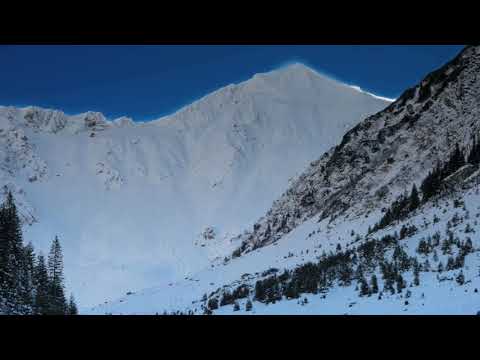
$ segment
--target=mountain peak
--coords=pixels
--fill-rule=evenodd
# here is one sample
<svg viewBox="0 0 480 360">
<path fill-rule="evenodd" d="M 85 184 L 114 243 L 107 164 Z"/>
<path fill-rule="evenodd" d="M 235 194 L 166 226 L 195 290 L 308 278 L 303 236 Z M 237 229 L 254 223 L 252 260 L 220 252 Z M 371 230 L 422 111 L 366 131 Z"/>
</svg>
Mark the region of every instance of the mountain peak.
<svg viewBox="0 0 480 360">
<path fill-rule="evenodd" d="M 275 77 L 282 76 L 291 76 L 299 78 L 310 77 L 314 76 L 321 77 L 325 77 L 320 74 L 311 68 L 304 64 L 299 62 L 294 62 L 296 63 L 291 63 L 277 68 L 269 72 L 255 75 L 254 77 L 263 76 Z M 326 77 L 326 79 L 333 80 Z"/>
<path fill-rule="evenodd" d="M 299 62 L 294 62 L 280 68 L 281 69 L 283 69 L 287 71 L 296 72 L 305 72 L 310 73 L 315 72 L 314 70 L 303 63 Z"/>
</svg>

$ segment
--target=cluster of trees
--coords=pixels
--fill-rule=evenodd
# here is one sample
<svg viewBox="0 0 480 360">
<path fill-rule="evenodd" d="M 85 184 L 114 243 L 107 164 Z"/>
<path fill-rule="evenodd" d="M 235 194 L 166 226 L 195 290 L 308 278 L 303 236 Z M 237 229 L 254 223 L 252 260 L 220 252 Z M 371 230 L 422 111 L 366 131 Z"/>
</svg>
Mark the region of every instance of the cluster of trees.
<svg viewBox="0 0 480 360">
<path fill-rule="evenodd" d="M 454 151 L 453 151 L 448 160 L 448 161 L 443 164 L 439 163 L 427 176 L 423 181 L 421 187 L 424 203 L 428 200 L 439 193 L 441 189 L 441 184 L 443 180 L 454 173 L 466 164 L 465 156 L 464 152 L 457 143 Z M 469 158 L 471 157 L 469 154 Z M 472 153 L 473 155 L 473 148 Z"/>
<path fill-rule="evenodd" d="M 477 136 L 475 136 L 473 140 L 473 143 L 470 152 L 467 157 L 467 162 L 473 165 L 480 165 L 480 144 L 479 140 Z"/>
<path fill-rule="evenodd" d="M 211 297 L 207 303 L 207 298 L 206 293 L 201 301 L 206 302 L 206 306 L 202 304 L 203 314 L 206 315 L 211 315 L 214 309 L 215 310 L 222 306 L 233 305 L 233 311 L 240 311 L 240 306 L 238 300 L 241 299 L 248 298 L 250 294 L 250 288 L 246 285 L 243 284 L 238 287 L 231 293 L 227 290 L 223 292 L 220 303 L 217 296 Z M 248 299 L 245 305 L 245 309 L 247 312 L 252 310 L 253 305 L 250 299 Z"/>
<path fill-rule="evenodd" d="M 325 292 L 336 283 L 340 286 L 349 286 L 353 281 L 357 281 L 357 288 L 360 296 L 370 296 L 378 293 L 380 299 L 383 293 L 401 293 L 407 288 L 407 284 L 402 273 L 413 271 L 413 279 L 412 286 L 420 286 L 420 271 L 431 271 L 428 261 L 422 266 L 416 257 L 410 257 L 399 243 L 400 237 L 396 233 L 392 235 L 386 235 L 379 240 L 372 239 L 351 250 L 341 251 L 327 255 L 323 254 L 317 263 L 310 262 L 299 266 L 291 271 L 285 270 L 280 277 L 276 274 L 256 282 L 254 300 L 267 304 L 276 302 L 283 298 L 290 299 L 300 298 L 302 294 L 316 294 Z M 464 266 L 464 257 L 473 251 L 471 240 L 467 238 L 465 242 L 455 242 L 459 247 L 459 255 L 455 258 L 450 256 L 445 270 L 440 261 L 440 271 L 460 269 Z M 435 240 L 427 242 L 421 242 L 420 248 L 427 248 L 436 244 L 439 246 L 440 242 L 435 235 Z M 375 271 L 379 266 L 383 281 L 383 289 L 380 289 Z M 385 255 L 388 250 L 393 250 L 391 258 L 387 260 Z M 459 283 L 463 280 L 459 274 Z"/>
<path fill-rule="evenodd" d="M 232 292 L 231 293 L 227 290 L 224 292 L 220 301 L 220 306 L 223 306 L 231 304 L 235 304 L 237 300 L 241 299 L 246 298 L 250 295 L 250 291 L 249 287 L 243 284 L 239 286 Z"/>
<path fill-rule="evenodd" d="M 474 251 L 471 239 L 467 237 L 465 241 L 461 241 L 453 236 L 452 232 L 447 229 L 447 236 L 442 242 L 440 232 L 420 241 L 416 252 L 427 257 L 424 263 L 420 263 L 417 257 L 409 256 L 400 242 L 403 238 L 411 236 L 418 229 L 406 225 L 400 236 L 397 232 L 388 234 L 379 239 L 372 238 L 353 248 L 344 250 L 339 245 L 335 253 L 323 254 L 318 258 L 318 262 L 309 262 L 298 266 L 292 270 L 284 270 L 282 274 L 276 269 L 271 269 L 261 274 L 262 278 L 255 282 L 253 299 L 266 304 L 274 303 L 283 299 L 298 299 L 304 294 L 316 294 L 323 293 L 335 285 L 349 286 L 356 281 L 359 296 L 371 296 L 377 293 L 380 300 L 384 294 L 402 293 L 410 286 L 420 286 L 420 272 L 432 271 L 428 255 L 434 252 L 434 261 L 439 264 L 434 271 L 442 272 L 464 268 L 466 255 Z M 239 310 L 237 299 L 233 294 L 249 297 L 250 293 L 248 285 L 241 285 L 232 293 L 228 291 L 224 292 L 220 302 L 220 306 L 232 304 L 235 312 Z M 208 302 L 208 313 L 219 307 L 218 294 L 214 298 L 210 298 Z M 450 256 L 445 267 L 438 258 L 437 249 Z M 413 279 L 411 284 L 407 284 L 404 277 L 406 272 L 413 272 Z M 456 280 L 460 285 L 466 282 L 462 271 L 456 276 Z M 376 274 L 379 268 L 383 282 L 383 288 L 381 288 Z M 453 246 L 458 247 L 458 255 L 454 256 Z M 247 304 L 247 311 L 251 310 L 251 300 Z M 411 292 L 407 290 L 405 297 L 408 298 Z M 205 294 L 204 301 L 208 300 Z"/>
<path fill-rule="evenodd" d="M 317 263 L 310 262 L 299 266 L 290 271 L 286 269 L 280 276 L 276 274 L 256 282 L 254 300 L 265 303 L 274 303 L 284 297 L 288 299 L 295 299 L 306 293 L 314 294 L 323 293 L 336 284 L 340 286 L 349 286 L 356 280 L 360 296 L 368 296 L 380 292 L 377 276 L 373 273 L 379 265 L 383 275 L 384 283 L 383 291 L 400 292 L 405 288 L 406 284 L 401 274 L 414 268 L 415 278 L 414 282 L 418 287 L 420 268 L 416 259 L 408 256 L 404 250 L 397 242 L 401 239 L 397 234 L 385 236 L 379 240 L 371 239 L 355 248 L 343 251 L 337 249 L 337 253 L 323 254 Z M 385 261 L 385 254 L 388 249 L 393 250 L 392 262 Z M 371 274 L 370 281 L 366 281 L 366 274 Z"/>
<path fill-rule="evenodd" d="M 464 241 L 454 237 L 451 231 L 447 230 L 447 237 L 442 242 L 440 239 L 440 233 L 436 232 L 433 236 L 426 239 L 421 239 L 416 250 L 420 254 L 427 257 L 432 253 L 434 261 L 438 263 L 436 271 L 440 273 L 444 271 L 449 271 L 463 268 L 465 263 L 465 257 L 474 251 L 472 240 L 468 238 Z M 443 255 L 449 255 L 446 265 L 439 261 L 437 249 L 441 250 Z M 427 258 L 423 267 L 423 271 L 430 271 L 430 264 Z M 457 249 L 455 257 L 454 254 L 454 245 Z"/>
<path fill-rule="evenodd" d="M 443 164 L 437 164 L 436 168 L 426 177 L 422 183 L 421 189 L 423 194 L 423 201 L 426 201 L 439 193 L 441 188 L 441 182 L 446 178 L 468 163 L 475 166 L 480 166 L 480 144 L 476 135 L 473 140 L 472 145 L 469 152 L 460 148 L 460 147 L 457 143 L 455 149 L 450 156 L 447 162 Z"/>
<path fill-rule="evenodd" d="M 68 302 L 64 292 L 63 259 L 61 246 L 57 236 L 53 242 L 47 259 L 41 254 L 36 256 L 32 244 L 23 245 L 21 226 L 13 196 L 9 191 L 4 204 L 0 208 L 0 314 L 15 315 L 74 315 L 78 313 L 73 294 Z"/>
<path fill-rule="evenodd" d="M 409 213 L 413 211 L 419 207 L 421 203 L 419 193 L 415 184 L 414 184 L 411 191 L 409 196 L 407 193 L 400 195 L 386 211 L 384 215 L 378 223 L 374 227 L 369 230 L 369 233 L 375 232 L 388 226 L 396 221 L 402 220 L 406 218 Z"/>
<path fill-rule="evenodd" d="M 476 136 L 468 154 L 465 150 L 461 149 L 457 142 L 455 149 L 450 155 L 448 160 L 444 163 L 438 163 L 436 167 L 430 172 L 422 182 L 420 188 L 422 195 L 421 199 L 418 189 L 414 183 L 409 196 L 406 192 L 401 195 L 395 200 L 379 222 L 368 232 L 371 233 L 384 228 L 397 221 L 405 219 L 410 213 L 436 195 L 440 193 L 442 181 L 468 163 L 476 166 L 480 165 L 480 143 Z"/>
</svg>

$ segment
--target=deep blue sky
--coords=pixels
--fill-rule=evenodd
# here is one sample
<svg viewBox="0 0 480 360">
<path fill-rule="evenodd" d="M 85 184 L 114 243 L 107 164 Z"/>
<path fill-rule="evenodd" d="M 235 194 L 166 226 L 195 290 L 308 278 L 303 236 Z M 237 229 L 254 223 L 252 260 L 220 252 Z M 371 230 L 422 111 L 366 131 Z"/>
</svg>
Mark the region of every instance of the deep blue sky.
<svg viewBox="0 0 480 360">
<path fill-rule="evenodd" d="M 70 114 L 91 110 L 103 112 L 109 118 L 125 115 L 138 120 L 148 120 L 171 113 L 181 107 L 225 85 L 246 80 L 256 73 L 268 71 L 290 62 L 300 61 L 325 74 L 347 83 L 356 85 L 376 94 L 388 97 L 397 97 L 408 87 L 415 85 L 426 74 L 448 61 L 460 51 L 463 46 L 426 46 L 422 45 L 402 46 L 347 46 L 343 45 L 331 46 L 222 46 L 186 46 L 182 45 L 174 46 L 52 46 L 38 45 L 34 46 L 0 46 L 0 105 L 32 105 L 60 109 Z"/>
</svg>

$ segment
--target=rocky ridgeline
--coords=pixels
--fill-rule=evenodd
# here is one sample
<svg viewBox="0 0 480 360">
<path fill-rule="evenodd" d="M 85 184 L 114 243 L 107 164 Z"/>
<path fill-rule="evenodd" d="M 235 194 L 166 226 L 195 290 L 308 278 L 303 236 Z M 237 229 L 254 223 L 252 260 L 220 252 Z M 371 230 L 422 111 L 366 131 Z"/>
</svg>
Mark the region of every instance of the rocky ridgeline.
<svg viewBox="0 0 480 360">
<path fill-rule="evenodd" d="M 367 215 L 372 211 L 385 208 L 399 194 L 410 188 L 414 183 L 419 184 L 437 162 L 446 160 L 457 143 L 464 148 L 471 147 L 473 137 L 480 131 L 480 46 L 468 46 L 454 59 L 438 70 L 431 73 L 417 86 L 408 90 L 395 102 L 379 113 L 366 119 L 347 133 L 339 145 L 331 149 L 311 165 L 273 205 L 266 215 L 255 224 L 252 231 L 247 231 L 236 239 L 242 242 L 240 248 L 233 253 L 234 257 L 276 241 L 303 222 L 317 215 L 320 220 L 342 216 L 354 217 Z"/>
</svg>

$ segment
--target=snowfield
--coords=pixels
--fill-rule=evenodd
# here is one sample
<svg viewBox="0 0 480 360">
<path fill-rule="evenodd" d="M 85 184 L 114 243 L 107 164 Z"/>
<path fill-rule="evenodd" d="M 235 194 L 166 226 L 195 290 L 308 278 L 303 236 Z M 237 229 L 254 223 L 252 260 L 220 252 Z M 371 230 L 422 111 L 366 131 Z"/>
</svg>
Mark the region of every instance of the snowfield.
<svg viewBox="0 0 480 360">
<path fill-rule="evenodd" d="M 427 205 L 419 210 L 408 220 L 374 234 L 376 238 L 399 231 L 404 224 L 415 225 L 420 230 L 413 236 L 400 242 L 408 254 L 424 261 L 428 258 L 432 268 L 430 272 L 420 272 L 420 286 L 410 286 L 414 278 L 411 272 L 404 276 L 407 286 L 403 293 L 393 295 L 384 293 L 380 301 L 376 295 L 360 297 L 355 281 L 349 287 L 335 286 L 323 294 L 304 294 L 298 299 L 290 300 L 284 299 L 274 304 L 264 304 L 254 300 L 252 311 L 245 311 L 246 298 L 239 300 L 240 310 L 234 313 L 232 304 L 220 308 L 213 313 L 219 315 L 289 314 L 320 315 L 390 314 L 397 315 L 405 314 L 432 315 L 446 314 L 457 315 L 475 315 L 480 309 L 480 187 L 476 187 L 465 193 L 440 201 L 437 206 Z M 351 247 L 357 234 L 365 237 L 368 227 L 379 221 L 377 215 L 352 221 L 340 219 L 327 230 L 327 222 L 307 221 L 274 245 L 270 245 L 233 260 L 226 264 L 221 263 L 178 282 L 161 284 L 157 287 L 139 291 L 115 300 L 90 308 L 84 308 L 83 313 L 96 315 L 111 314 L 160 314 L 178 311 L 201 314 L 202 296 L 226 285 L 232 287 L 241 283 L 254 285 L 256 279 L 262 278 L 262 273 L 272 268 L 282 269 L 293 269 L 297 265 L 316 260 L 322 251 L 334 251 L 338 243 L 344 248 Z M 468 235 L 472 240 L 475 251 L 467 256 L 462 271 L 465 277 L 465 285 L 459 285 L 455 279 L 461 270 L 444 271 L 440 274 L 435 270 L 439 262 L 446 264 L 448 256 L 439 251 L 437 260 L 415 253 L 420 240 L 439 232 L 444 238 L 448 223 L 456 214 L 463 219 L 455 228 L 455 234 L 463 241 Z M 454 206 L 454 199 L 464 199 L 465 207 L 459 208 Z M 467 223 L 471 225 L 474 232 L 465 235 L 464 229 Z M 377 270 L 376 275 L 379 280 L 379 288 L 383 289 L 382 274 Z M 433 224 L 434 215 L 443 220 Z M 406 290 L 412 293 L 406 298 Z M 305 297 L 309 303 L 303 304 Z M 315 235 L 307 236 L 315 231 Z"/>
<path fill-rule="evenodd" d="M 54 236 L 58 235 L 64 250 L 66 286 L 74 293 L 79 305 L 87 307 L 121 296 L 127 292 L 177 281 L 205 269 L 221 260 L 237 246 L 230 239 L 252 225 L 271 205 L 308 164 L 339 141 L 344 133 L 366 117 L 386 107 L 389 102 L 325 77 L 299 63 L 264 74 L 258 74 L 248 81 L 223 88 L 167 117 L 149 123 L 136 123 L 127 117 L 109 121 L 100 113 L 92 112 L 71 116 L 59 111 L 32 107 L 24 108 L 0 107 L 0 187 L 13 192 L 25 224 L 23 237 L 45 253 Z M 204 235 L 207 228 L 213 229 L 214 237 Z"/>
</svg>

